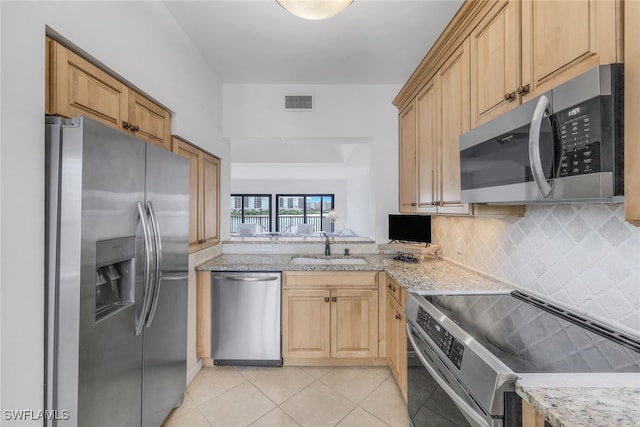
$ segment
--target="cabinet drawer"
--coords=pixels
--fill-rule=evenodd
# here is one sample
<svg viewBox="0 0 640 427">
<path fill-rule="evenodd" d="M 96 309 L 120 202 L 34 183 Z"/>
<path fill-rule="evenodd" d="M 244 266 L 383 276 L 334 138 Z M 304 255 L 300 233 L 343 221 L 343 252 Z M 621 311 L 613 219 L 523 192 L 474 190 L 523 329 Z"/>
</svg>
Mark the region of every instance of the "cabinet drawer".
<svg viewBox="0 0 640 427">
<path fill-rule="evenodd" d="M 387 281 L 386 285 L 388 294 L 404 309 L 404 302 L 402 296 L 402 287 L 395 281 L 387 276 Z"/>
<path fill-rule="evenodd" d="M 348 287 L 361 288 L 377 288 L 377 281 L 378 273 L 374 271 L 358 272 L 344 272 L 326 271 L 324 272 L 283 272 L 283 288 L 290 288 L 299 287 L 312 288 L 316 287 L 327 288 L 333 288 L 337 287 L 342 288 Z"/>
</svg>

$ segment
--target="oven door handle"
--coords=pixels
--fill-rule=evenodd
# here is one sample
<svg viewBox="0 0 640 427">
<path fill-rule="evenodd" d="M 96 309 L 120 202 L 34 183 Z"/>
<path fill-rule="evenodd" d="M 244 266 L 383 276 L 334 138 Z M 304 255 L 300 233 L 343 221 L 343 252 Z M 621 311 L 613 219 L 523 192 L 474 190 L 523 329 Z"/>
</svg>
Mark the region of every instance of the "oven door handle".
<svg viewBox="0 0 640 427">
<path fill-rule="evenodd" d="M 427 361 L 421 353 L 419 348 L 415 342 L 410 324 L 407 322 L 407 335 L 415 351 L 415 353 L 418 357 L 423 365 L 438 384 L 454 402 L 469 421 L 473 421 L 474 425 L 490 427 L 485 419 L 481 416 L 450 387 Z"/>
<path fill-rule="evenodd" d="M 542 197 L 547 198 L 551 192 L 552 188 L 546 179 L 543 168 L 540 151 L 540 142 L 542 121 L 546 117 L 550 116 L 550 109 L 551 104 L 549 100 L 546 96 L 542 95 L 539 99 L 536 106 L 532 119 L 529 132 L 529 144 L 528 148 L 531 171 L 535 182 Z"/>
</svg>

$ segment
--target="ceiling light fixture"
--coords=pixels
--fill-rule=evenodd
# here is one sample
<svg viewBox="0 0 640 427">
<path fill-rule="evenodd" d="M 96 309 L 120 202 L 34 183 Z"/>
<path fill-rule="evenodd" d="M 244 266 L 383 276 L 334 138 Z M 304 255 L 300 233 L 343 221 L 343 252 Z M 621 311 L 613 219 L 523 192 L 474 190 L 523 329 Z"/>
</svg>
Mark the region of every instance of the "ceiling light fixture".
<svg viewBox="0 0 640 427">
<path fill-rule="evenodd" d="M 299 17 L 310 20 L 322 20 L 336 15 L 342 11 L 354 1 L 352 0 L 275 0 L 278 4 L 291 13 Z"/>
</svg>

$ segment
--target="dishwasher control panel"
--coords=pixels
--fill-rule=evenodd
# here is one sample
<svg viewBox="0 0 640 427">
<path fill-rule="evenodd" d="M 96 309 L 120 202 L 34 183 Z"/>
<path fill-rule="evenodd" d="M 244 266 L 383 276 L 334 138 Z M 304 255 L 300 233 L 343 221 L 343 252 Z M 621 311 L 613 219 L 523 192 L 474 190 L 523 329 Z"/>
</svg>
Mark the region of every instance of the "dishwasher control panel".
<svg viewBox="0 0 640 427">
<path fill-rule="evenodd" d="M 464 346 L 455 338 L 438 322 L 428 313 L 421 307 L 419 307 L 416 322 L 454 365 L 459 370 L 461 366 L 464 352 Z"/>
</svg>

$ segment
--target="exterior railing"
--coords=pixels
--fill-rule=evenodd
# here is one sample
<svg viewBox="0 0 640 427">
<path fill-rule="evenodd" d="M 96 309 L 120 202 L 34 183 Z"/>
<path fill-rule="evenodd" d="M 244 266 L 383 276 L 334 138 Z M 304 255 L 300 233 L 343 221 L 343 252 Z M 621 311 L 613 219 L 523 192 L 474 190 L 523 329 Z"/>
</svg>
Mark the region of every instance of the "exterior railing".
<svg viewBox="0 0 640 427">
<path fill-rule="evenodd" d="M 278 215 L 278 229 L 281 233 L 285 231 L 291 226 L 297 224 L 304 223 L 304 215 Z M 245 215 L 244 223 L 261 225 L 264 230 L 269 230 L 270 218 L 268 215 Z M 313 225 L 313 231 L 316 232 L 321 231 L 322 218 L 320 214 L 307 214 L 307 223 Z M 238 233 L 238 224 L 242 223 L 241 217 L 232 215 L 230 218 L 230 229 L 231 233 Z"/>
</svg>

